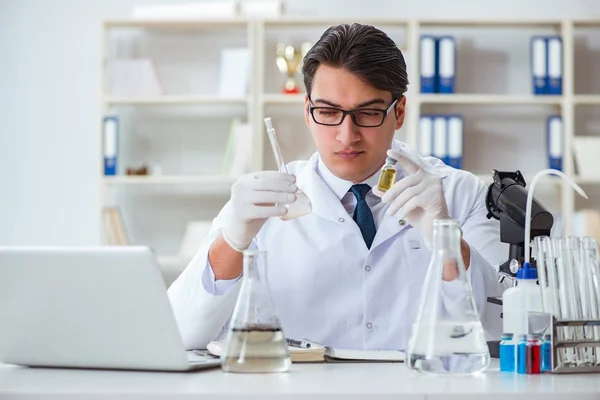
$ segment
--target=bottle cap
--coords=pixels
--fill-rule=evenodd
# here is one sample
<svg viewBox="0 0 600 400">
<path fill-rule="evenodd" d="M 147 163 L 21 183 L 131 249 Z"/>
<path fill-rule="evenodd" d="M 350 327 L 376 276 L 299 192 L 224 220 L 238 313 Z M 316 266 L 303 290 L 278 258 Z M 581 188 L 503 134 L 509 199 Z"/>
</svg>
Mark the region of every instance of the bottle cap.
<svg viewBox="0 0 600 400">
<path fill-rule="evenodd" d="M 501 338 L 503 340 L 509 340 L 513 339 L 514 335 L 513 333 L 502 333 Z"/>
<path fill-rule="evenodd" d="M 525 340 L 527 339 L 527 335 L 526 334 L 522 334 L 520 335 L 519 336 L 519 340 Z"/>
<path fill-rule="evenodd" d="M 387 158 L 386 156 L 386 162 L 391 164 L 394 165 L 397 163 L 397 160 L 388 156 Z"/>
<path fill-rule="evenodd" d="M 537 268 L 532 268 L 529 262 L 525 262 L 521 268 L 517 271 L 517 279 L 520 280 L 524 279 L 527 280 L 537 280 L 538 278 Z"/>
<path fill-rule="evenodd" d="M 531 341 L 540 339 L 538 334 L 528 334 L 527 336 L 527 340 Z"/>
</svg>

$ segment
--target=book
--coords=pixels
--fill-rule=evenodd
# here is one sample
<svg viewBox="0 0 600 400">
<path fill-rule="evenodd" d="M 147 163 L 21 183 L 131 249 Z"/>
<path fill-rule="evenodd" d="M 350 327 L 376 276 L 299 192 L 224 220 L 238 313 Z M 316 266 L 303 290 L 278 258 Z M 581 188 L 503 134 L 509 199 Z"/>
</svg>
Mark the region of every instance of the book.
<svg viewBox="0 0 600 400">
<path fill-rule="evenodd" d="M 309 348 L 303 348 L 288 346 L 292 363 L 319 362 L 337 363 L 346 362 L 404 362 L 404 352 L 399 350 L 374 350 L 346 349 L 334 348 L 329 346 L 325 346 L 311 342 L 313 345 Z M 207 346 L 208 352 L 215 356 L 221 356 L 223 349 L 223 343 L 220 341 L 211 341 Z"/>
<path fill-rule="evenodd" d="M 130 244 L 130 240 L 127 233 L 121 211 L 119 207 L 103 207 L 103 216 L 104 228 L 108 244 L 112 246 L 126 246 Z"/>
</svg>

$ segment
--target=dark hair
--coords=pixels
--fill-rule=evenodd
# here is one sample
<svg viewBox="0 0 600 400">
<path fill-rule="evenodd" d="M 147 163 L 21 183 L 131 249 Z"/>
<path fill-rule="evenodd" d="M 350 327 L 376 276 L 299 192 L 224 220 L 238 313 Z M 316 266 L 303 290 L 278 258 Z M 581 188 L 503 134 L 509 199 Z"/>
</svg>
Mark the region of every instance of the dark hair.
<svg viewBox="0 0 600 400">
<path fill-rule="evenodd" d="M 312 82 L 317 68 L 322 64 L 345 69 L 379 90 L 386 90 L 392 93 L 393 99 L 399 99 L 407 91 L 408 80 L 404 56 L 393 40 L 382 31 L 372 26 L 355 23 L 351 25 L 345 24 L 329 27 L 317 42 L 308 52 L 304 58 L 302 69 L 305 86 L 309 97 L 312 89 Z"/>
</svg>

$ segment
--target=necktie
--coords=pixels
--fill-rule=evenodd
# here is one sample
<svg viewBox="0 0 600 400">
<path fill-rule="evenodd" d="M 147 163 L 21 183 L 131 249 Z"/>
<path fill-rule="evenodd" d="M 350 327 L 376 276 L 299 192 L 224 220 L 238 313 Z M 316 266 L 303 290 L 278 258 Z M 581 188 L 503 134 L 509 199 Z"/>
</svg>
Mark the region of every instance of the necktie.
<svg viewBox="0 0 600 400">
<path fill-rule="evenodd" d="M 350 190 L 355 196 L 357 200 L 357 204 L 353 214 L 353 218 L 359 227 L 366 244 L 369 250 L 375 236 L 376 230 L 374 219 L 371 211 L 366 201 L 366 196 L 372 187 L 366 184 L 356 184 L 351 187 Z"/>
</svg>

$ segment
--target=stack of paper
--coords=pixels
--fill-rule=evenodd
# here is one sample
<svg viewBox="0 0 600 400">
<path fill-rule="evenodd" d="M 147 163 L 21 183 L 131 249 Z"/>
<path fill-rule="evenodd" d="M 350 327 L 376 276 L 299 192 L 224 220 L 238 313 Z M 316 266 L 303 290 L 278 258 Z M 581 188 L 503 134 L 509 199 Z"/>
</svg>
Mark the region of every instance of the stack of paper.
<svg viewBox="0 0 600 400">
<path fill-rule="evenodd" d="M 347 349 L 341 349 L 324 346 L 311 346 L 311 348 L 301 348 L 288 346 L 292 363 L 313 362 L 327 362 L 331 363 L 340 362 L 404 362 L 404 352 L 397 350 L 369 350 Z M 221 356 L 223 349 L 223 344 L 219 341 L 212 341 L 207 346 L 207 350 L 212 354 L 216 356 Z"/>
</svg>

